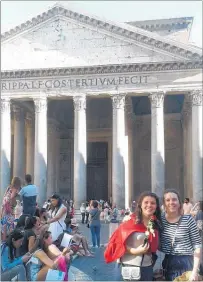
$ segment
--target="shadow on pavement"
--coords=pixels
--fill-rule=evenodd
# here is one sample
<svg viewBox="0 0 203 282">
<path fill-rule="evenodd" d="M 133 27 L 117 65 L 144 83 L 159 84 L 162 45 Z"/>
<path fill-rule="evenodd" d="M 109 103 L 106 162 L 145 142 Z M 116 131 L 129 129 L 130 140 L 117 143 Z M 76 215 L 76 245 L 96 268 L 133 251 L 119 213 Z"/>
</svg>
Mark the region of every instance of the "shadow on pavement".
<svg viewBox="0 0 203 282">
<path fill-rule="evenodd" d="M 69 281 L 123 281 L 120 273 L 120 269 L 117 263 L 114 263 L 106 264 L 104 260 L 104 248 L 94 249 L 95 257 L 79 257 L 74 260 L 71 265 L 70 270 Z"/>
</svg>

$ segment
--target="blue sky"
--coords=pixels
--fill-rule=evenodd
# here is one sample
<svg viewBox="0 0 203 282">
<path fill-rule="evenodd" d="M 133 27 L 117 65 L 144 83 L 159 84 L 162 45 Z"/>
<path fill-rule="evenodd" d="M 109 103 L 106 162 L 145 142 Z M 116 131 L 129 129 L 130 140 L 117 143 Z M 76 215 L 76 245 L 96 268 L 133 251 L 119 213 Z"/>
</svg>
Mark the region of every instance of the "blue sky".
<svg viewBox="0 0 203 282">
<path fill-rule="evenodd" d="M 132 21 L 156 19 L 193 16 L 194 20 L 191 34 L 190 41 L 196 45 L 202 47 L 202 1 L 64 1 L 66 2 L 60 1 L 60 3 L 67 7 L 78 10 L 110 20 L 119 22 Z M 1 32 L 6 31 L 16 26 L 45 11 L 56 3 L 58 1 L 1 1 Z"/>
</svg>

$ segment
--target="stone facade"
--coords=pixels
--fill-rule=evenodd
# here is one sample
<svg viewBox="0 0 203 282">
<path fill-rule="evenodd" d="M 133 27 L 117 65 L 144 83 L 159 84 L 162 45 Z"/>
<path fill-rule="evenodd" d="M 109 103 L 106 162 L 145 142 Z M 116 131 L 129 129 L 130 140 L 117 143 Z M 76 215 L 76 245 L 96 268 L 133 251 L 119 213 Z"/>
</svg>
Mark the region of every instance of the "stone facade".
<svg viewBox="0 0 203 282">
<path fill-rule="evenodd" d="M 55 6 L 47 12 L 2 35 L 2 50 L 3 66 L 1 87 L 2 91 L 1 106 L 1 116 L 3 123 L 1 129 L 1 196 L 13 175 L 23 177 L 25 173 L 31 173 L 34 177 L 34 181 L 40 188 L 39 200 L 40 204 L 55 191 L 74 200 L 76 208 L 88 198 L 110 197 L 120 208 L 127 207 L 142 191 L 151 190 L 155 192 L 161 197 L 165 188 L 175 188 L 184 196 L 188 196 L 195 201 L 201 197 L 202 187 L 202 94 L 201 90 L 202 76 L 202 62 L 199 48 L 162 36 L 130 23 L 122 24 L 112 23 L 76 13 L 59 6 Z"/>
</svg>

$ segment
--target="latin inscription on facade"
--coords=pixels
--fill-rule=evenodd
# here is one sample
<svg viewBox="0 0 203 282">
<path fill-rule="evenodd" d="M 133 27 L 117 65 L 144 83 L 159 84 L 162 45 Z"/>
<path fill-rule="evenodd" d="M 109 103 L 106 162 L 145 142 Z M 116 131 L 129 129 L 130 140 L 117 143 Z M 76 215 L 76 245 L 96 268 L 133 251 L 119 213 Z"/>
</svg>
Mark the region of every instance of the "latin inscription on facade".
<svg viewBox="0 0 203 282">
<path fill-rule="evenodd" d="M 3 91 L 18 90 L 22 90 L 27 91 L 25 90 L 50 89 L 66 89 L 89 88 L 111 86 L 133 85 L 148 84 L 148 75 L 138 76 L 127 76 L 119 76 L 99 77 L 95 78 L 89 77 L 81 78 L 71 78 L 49 79 L 41 79 L 36 80 L 32 79 L 9 81 L 1 81 L 1 90 Z"/>
</svg>

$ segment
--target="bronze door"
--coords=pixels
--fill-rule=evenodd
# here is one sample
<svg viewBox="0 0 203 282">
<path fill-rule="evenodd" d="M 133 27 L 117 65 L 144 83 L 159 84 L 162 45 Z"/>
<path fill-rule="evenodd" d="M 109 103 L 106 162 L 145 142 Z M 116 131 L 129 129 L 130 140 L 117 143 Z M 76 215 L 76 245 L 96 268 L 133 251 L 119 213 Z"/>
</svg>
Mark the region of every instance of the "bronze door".
<svg viewBox="0 0 203 282">
<path fill-rule="evenodd" d="M 92 199 L 101 200 L 99 199 L 108 200 L 108 143 L 106 142 L 90 142 L 88 143 L 87 154 L 87 198 L 88 200 Z"/>
</svg>

